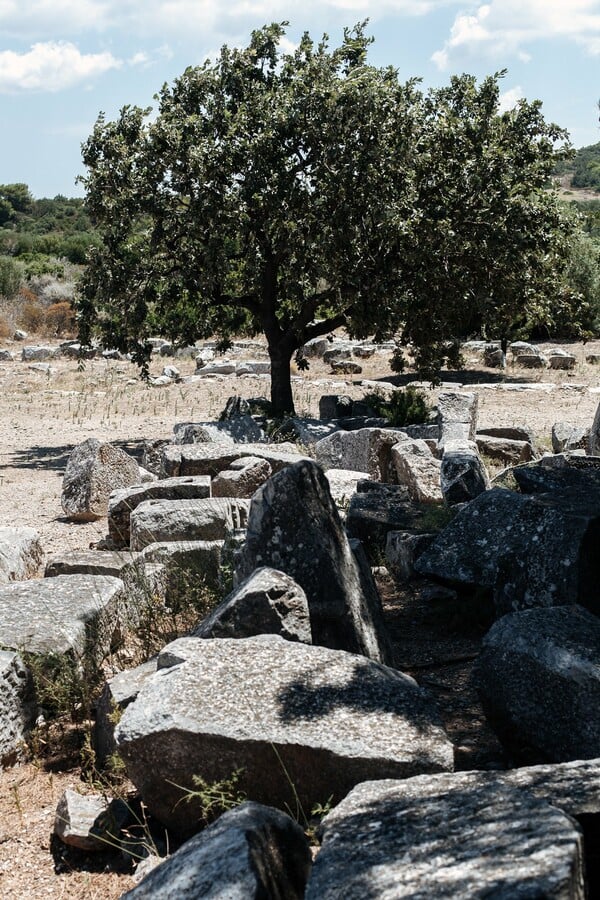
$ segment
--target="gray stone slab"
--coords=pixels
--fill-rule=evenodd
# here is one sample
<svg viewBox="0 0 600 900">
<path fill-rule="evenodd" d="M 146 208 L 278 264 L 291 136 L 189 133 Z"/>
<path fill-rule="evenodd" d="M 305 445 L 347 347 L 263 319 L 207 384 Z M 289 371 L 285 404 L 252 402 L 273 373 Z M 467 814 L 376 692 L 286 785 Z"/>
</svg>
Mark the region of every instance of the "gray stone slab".
<svg viewBox="0 0 600 900">
<path fill-rule="evenodd" d="M 408 439 L 406 433 L 398 429 L 376 428 L 362 428 L 352 431 L 340 430 L 317 442 L 314 446 L 315 460 L 325 468 L 347 469 L 367 472 L 375 480 L 385 482 L 394 480 L 391 453 L 392 447 L 400 441 Z"/>
<path fill-rule="evenodd" d="M 130 519 L 131 513 L 139 504 L 149 500 L 169 500 L 202 499 L 211 497 L 211 485 L 210 476 L 189 476 L 181 478 L 168 478 L 158 481 L 116 491 L 110 495 L 108 506 L 108 522 L 109 534 L 115 546 L 128 547 L 130 542 Z"/>
<path fill-rule="evenodd" d="M 357 900 L 367 897 L 371 900 L 436 900 L 440 898 L 497 898 L 501 900 L 532 898 L 584 900 L 585 895 L 582 833 L 570 817 L 524 790 L 493 783 L 474 785 L 438 783 L 433 779 L 410 779 L 410 783 L 374 782 L 359 785 L 322 821 L 323 842 L 312 871 L 305 900 L 337 900 L 341 897 Z"/>
<path fill-rule="evenodd" d="M 64 576 L 0 585 L 0 646 L 39 654 L 75 652 L 78 656 L 89 652 L 93 656 L 102 656 L 108 648 L 114 630 L 128 616 L 123 589 L 123 582 L 117 578 L 106 576 L 80 575 Z"/>
<path fill-rule="evenodd" d="M 333 795 L 334 801 L 344 796 L 352 786 L 368 778 L 404 777 L 425 772 L 446 771 L 453 769 L 453 749 L 440 724 L 432 698 L 409 677 L 360 656 L 288 641 L 272 635 L 242 640 L 183 638 L 166 647 L 159 657 L 159 671 L 144 684 L 136 700 L 127 707 L 117 727 L 116 742 L 131 777 L 153 813 L 168 826 L 188 834 L 194 815 L 194 805 L 178 803 L 184 789 L 191 786 L 192 775 L 199 774 L 211 782 L 231 775 L 233 770 L 241 768 L 239 787 L 252 799 L 283 808 L 287 802 L 294 809 L 297 798 L 305 810 Z"/>
<path fill-rule="evenodd" d="M 94 438 L 90 438 L 74 448 L 69 457 L 63 479 L 61 498 L 62 509 L 68 517 L 76 521 L 92 521 L 107 515 L 109 498 L 113 491 L 139 483 L 139 467 L 136 461 L 122 450 L 109 443 L 102 443 Z"/>
<path fill-rule="evenodd" d="M 178 477 L 192 475 L 209 475 L 213 477 L 223 470 L 229 468 L 232 462 L 245 456 L 259 457 L 267 460 L 271 465 L 273 472 L 277 472 L 289 465 L 308 458 L 297 452 L 293 445 L 243 444 L 212 444 L 168 445 L 162 449 L 161 477 Z"/>
<path fill-rule="evenodd" d="M 122 900 L 198 900 L 205 898 L 228 900 L 302 900 L 311 864 L 311 855 L 307 840 L 300 826 L 281 811 L 249 802 L 224 814 L 211 826 L 187 842 L 166 861 L 154 869 L 137 887 L 123 895 Z"/>
<path fill-rule="evenodd" d="M 249 500 L 233 498 L 208 498 L 193 500 L 148 500 L 137 506 L 130 515 L 130 541 L 132 550 L 140 550 L 152 543 L 180 541 L 206 541 L 223 540 L 229 532 L 245 526 Z"/>
<path fill-rule="evenodd" d="M 449 504 L 455 504 L 469 502 L 482 493 L 490 488 L 489 477 L 485 466 L 479 454 L 476 443 L 470 440 L 444 440 L 440 474 L 441 491 L 445 501 Z"/>
<path fill-rule="evenodd" d="M 48 561 L 45 568 L 44 577 L 55 577 L 61 575 L 87 574 L 94 575 L 105 575 L 117 577 L 121 577 L 135 559 L 137 554 L 127 551 L 77 550 L 53 557 Z"/>
</svg>

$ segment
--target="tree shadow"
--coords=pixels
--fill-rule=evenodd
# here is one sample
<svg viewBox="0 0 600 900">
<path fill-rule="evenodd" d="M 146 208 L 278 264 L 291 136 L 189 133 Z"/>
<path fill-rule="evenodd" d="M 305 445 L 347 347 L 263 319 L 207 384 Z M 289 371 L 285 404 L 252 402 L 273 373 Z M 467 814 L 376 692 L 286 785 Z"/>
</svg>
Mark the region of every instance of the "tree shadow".
<svg viewBox="0 0 600 900">
<path fill-rule="evenodd" d="M 7 467 L 61 472 L 65 470 L 70 454 L 76 445 L 46 446 L 35 445 L 24 450 L 18 450 L 13 452 Z M 109 442 L 114 446 L 125 451 L 129 455 L 133 457 L 139 463 L 142 459 L 144 439 L 127 439 Z"/>
<path fill-rule="evenodd" d="M 442 370 L 440 374 L 441 382 L 454 382 L 464 385 L 491 384 L 518 384 L 529 383 L 534 384 L 541 380 L 542 370 L 532 370 L 532 375 L 521 374 L 509 374 L 507 370 L 466 369 L 460 370 Z M 384 375 L 370 380 L 377 382 L 387 383 L 399 387 L 403 387 L 410 383 L 421 380 L 426 382 L 427 378 L 422 380 L 417 372 Z"/>
</svg>

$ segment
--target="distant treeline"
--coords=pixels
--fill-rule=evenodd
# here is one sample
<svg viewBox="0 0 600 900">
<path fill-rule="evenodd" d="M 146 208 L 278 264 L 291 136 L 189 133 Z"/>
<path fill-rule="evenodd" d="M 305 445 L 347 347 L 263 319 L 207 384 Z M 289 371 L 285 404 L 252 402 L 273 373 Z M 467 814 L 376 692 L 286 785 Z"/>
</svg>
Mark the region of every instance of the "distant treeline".
<svg viewBox="0 0 600 900">
<path fill-rule="evenodd" d="M 75 264 L 84 264 L 87 250 L 94 239 L 94 231 L 82 199 L 58 195 L 52 199 L 34 199 L 27 185 L 22 183 L 12 184 L 0 184 L 0 254 L 19 259 L 31 274 L 44 267 L 45 258 L 64 259 Z"/>
</svg>

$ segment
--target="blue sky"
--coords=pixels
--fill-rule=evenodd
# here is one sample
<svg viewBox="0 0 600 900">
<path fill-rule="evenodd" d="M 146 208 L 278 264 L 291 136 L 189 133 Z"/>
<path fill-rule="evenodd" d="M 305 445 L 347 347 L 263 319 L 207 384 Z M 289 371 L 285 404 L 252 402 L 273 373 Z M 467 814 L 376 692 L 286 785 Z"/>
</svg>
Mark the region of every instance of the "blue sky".
<svg viewBox="0 0 600 900">
<path fill-rule="evenodd" d="M 153 94 L 187 67 L 214 55 L 222 44 L 244 46 L 252 29 L 270 21 L 290 21 L 287 38 L 293 44 L 306 29 L 316 38 L 327 31 L 334 46 L 341 38 L 344 27 L 368 17 L 375 42 L 369 55 L 372 64 L 397 66 L 402 80 L 419 75 L 425 88 L 445 84 L 452 73 L 470 72 L 480 77 L 503 68 L 509 69 L 503 84 L 503 101 L 507 107 L 521 97 L 542 100 L 546 117 L 569 130 L 575 147 L 600 142 L 597 102 L 600 97 L 600 0 L 401 0 L 279 0 L 232 0 L 228 3 L 199 0 L 0 0 L 0 183 L 27 182 L 35 197 L 82 194 L 74 179 L 81 172 L 80 145 L 91 130 L 100 110 L 113 119 L 124 104 L 152 105 Z"/>
</svg>

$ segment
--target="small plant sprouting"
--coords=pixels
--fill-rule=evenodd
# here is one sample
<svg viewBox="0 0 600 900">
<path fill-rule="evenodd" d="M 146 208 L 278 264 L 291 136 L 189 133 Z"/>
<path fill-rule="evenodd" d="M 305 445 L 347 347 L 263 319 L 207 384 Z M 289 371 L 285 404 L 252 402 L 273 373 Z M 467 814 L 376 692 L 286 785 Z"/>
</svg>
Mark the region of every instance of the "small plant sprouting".
<svg viewBox="0 0 600 900">
<path fill-rule="evenodd" d="M 183 802 L 193 804 L 198 815 L 199 822 L 204 826 L 208 825 L 223 813 L 238 806 L 247 799 L 245 793 L 239 789 L 238 784 L 244 769 L 237 769 L 227 778 L 212 782 L 207 781 L 202 775 L 192 775 L 193 788 L 186 788 L 173 782 L 168 782 L 183 791 L 183 795 L 176 805 Z"/>
</svg>

